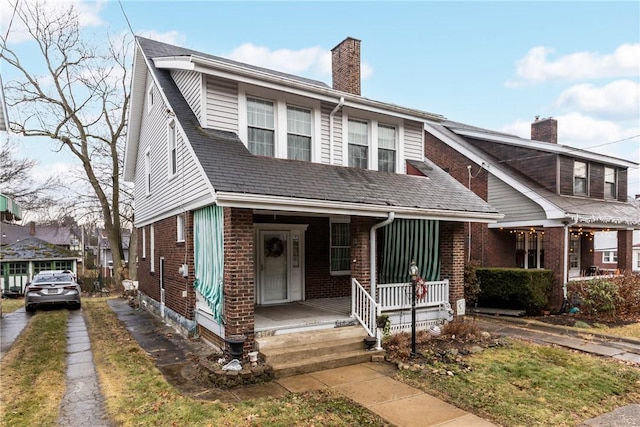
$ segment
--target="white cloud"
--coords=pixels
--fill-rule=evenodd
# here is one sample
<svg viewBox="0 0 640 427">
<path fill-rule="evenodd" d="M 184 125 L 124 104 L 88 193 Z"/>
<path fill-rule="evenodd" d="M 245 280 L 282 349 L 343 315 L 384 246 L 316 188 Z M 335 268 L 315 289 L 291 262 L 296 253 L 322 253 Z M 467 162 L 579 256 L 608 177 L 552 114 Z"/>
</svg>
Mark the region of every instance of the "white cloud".
<svg viewBox="0 0 640 427">
<path fill-rule="evenodd" d="M 577 110 L 597 115 L 601 117 L 623 119 L 632 119 L 640 116 L 640 84 L 630 80 L 618 80 L 601 87 L 590 84 L 582 84 L 573 86 L 563 91 L 555 101 L 554 106 L 567 110 Z"/>
<path fill-rule="evenodd" d="M 137 35 L 154 40 L 165 43 L 180 46 L 186 44 L 186 35 L 175 30 L 164 32 L 160 32 L 153 30 L 144 30 L 137 32 Z"/>
<path fill-rule="evenodd" d="M 100 16 L 101 12 L 107 0 L 88 1 L 80 0 L 9 0 L 3 8 L 3 13 L 0 14 L 0 26 L 2 33 L 2 37 L 6 35 L 8 29 L 10 28 L 8 42 L 13 43 L 20 43 L 33 39 L 28 33 L 25 25 L 16 13 L 15 17 L 13 12 L 15 5 L 19 8 L 26 7 L 32 7 L 37 4 L 44 9 L 45 15 L 50 18 L 54 17 L 66 12 L 71 5 L 79 15 L 79 23 L 81 27 L 102 26 L 106 24 Z"/>
<path fill-rule="evenodd" d="M 235 49 L 225 57 L 241 62 L 279 71 L 299 75 L 308 73 L 314 75 L 323 77 L 327 76 L 331 76 L 331 52 L 320 47 L 312 47 L 295 50 L 285 49 L 271 50 L 266 47 L 261 46 L 257 46 L 251 43 L 245 43 Z M 373 74 L 373 69 L 368 63 L 361 63 L 361 78 L 364 80 Z"/>
<path fill-rule="evenodd" d="M 640 68 L 640 44 L 623 44 L 607 55 L 595 52 L 578 52 L 559 57 L 554 60 L 549 58 L 556 50 L 542 46 L 534 47 L 521 59 L 517 61 L 516 69 L 517 79 L 507 82 L 506 86 L 516 86 L 526 83 L 531 83 L 553 80 L 570 80 L 627 77 L 636 77 Z"/>
</svg>

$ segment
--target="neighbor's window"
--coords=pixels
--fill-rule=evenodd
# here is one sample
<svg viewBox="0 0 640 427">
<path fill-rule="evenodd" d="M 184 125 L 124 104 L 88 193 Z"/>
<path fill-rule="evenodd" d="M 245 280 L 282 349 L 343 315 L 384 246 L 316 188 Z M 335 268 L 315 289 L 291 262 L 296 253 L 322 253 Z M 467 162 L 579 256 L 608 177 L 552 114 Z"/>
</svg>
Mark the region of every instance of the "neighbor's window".
<svg viewBox="0 0 640 427">
<path fill-rule="evenodd" d="M 364 121 L 349 119 L 348 122 L 348 166 L 367 169 L 368 167 L 368 123 Z"/>
<path fill-rule="evenodd" d="M 330 260 L 330 272 L 333 274 L 350 274 L 350 224 L 347 222 L 331 222 Z"/>
<path fill-rule="evenodd" d="M 396 158 L 396 130 L 394 126 L 382 125 L 378 125 L 378 171 L 395 172 Z"/>
<path fill-rule="evenodd" d="M 150 195 L 151 193 L 151 168 L 150 151 L 148 148 L 145 153 L 144 163 L 145 173 L 145 189 L 146 195 Z"/>
<path fill-rule="evenodd" d="M 605 198 L 617 198 L 616 171 L 614 168 L 605 167 L 604 177 L 605 181 L 604 186 L 604 194 Z"/>
<path fill-rule="evenodd" d="M 177 151 L 176 124 L 174 120 L 170 120 L 168 127 L 168 137 L 169 171 L 169 175 L 172 176 L 177 173 Z"/>
<path fill-rule="evenodd" d="M 274 150 L 274 102 L 252 98 L 247 98 L 248 127 L 248 137 L 249 149 L 253 154 L 273 157 L 275 153 Z"/>
<path fill-rule="evenodd" d="M 27 269 L 28 263 L 24 262 L 19 262 L 15 263 L 9 263 L 8 266 L 8 274 L 11 275 L 23 275 L 27 274 Z"/>
<path fill-rule="evenodd" d="M 617 263 L 617 251 L 604 251 L 603 254 L 603 262 L 606 263 Z"/>
<path fill-rule="evenodd" d="M 55 268 L 52 268 L 52 263 L 49 261 L 34 261 L 33 264 L 34 272 L 33 270 L 34 275 L 39 273 L 40 271 L 47 270 L 52 270 Z"/>
<path fill-rule="evenodd" d="M 587 162 L 575 161 L 574 164 L 574 194 L 583 195 L 588 195 L 588 182 L 587 178 L 588 174 Z"/>
<path fill-rule="evenodd" d="M 145 259 L 146 257 L 146 229 L 144 226 L 142 229 L 142 258 Z"/>
<path fill-rule="evenodd" d="M 154 272 L 155 270 L 155 258 L 154 254 L 155 244 L 155 237 L 154 226 L 152 223 L 150 226 L 150 272 Z"/>
<path fill-rule="evenodd" d="M 310 161 L 311 159 L 311 110 L 289 106 L 287 108 L 287 141 L 288 159 Z"/>
<path fill-rule="evenodd" d="M 66 260 L 62 261 L 55 261 L 54 264 L 54 270 L 72 270 L 73 268 L 73 261 L 69 260 Z"/>
<path fill-rule="evenodd" d="M 184 242 L 185 240 L 185 233 L 186 225 L 185 214 L 180 214 L 178 215 L 177 216 L 177 241 L 180 242 Z"/>
</svg>

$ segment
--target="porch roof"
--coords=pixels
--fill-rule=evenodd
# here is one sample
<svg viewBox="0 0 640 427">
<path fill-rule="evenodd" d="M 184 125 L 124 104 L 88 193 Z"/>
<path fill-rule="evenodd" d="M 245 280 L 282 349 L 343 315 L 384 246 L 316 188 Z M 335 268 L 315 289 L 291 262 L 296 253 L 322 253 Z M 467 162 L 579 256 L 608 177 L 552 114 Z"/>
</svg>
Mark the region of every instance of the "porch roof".
<svg viewBox="0 0 640 427">
<path fill-rule="evenodd" d="M 58 259 L 65 260 L 75 260 L 79 256 L 71 251 L 49 243 L 37 238 L 30 237 L 20 241 L 0 247 L 0 261 L 4 262 L 11 261 L 51 260 Z"/>
<path fill-rule="evenodd" d="M 217 205 L 273 210 L 330 214 L 340 214 L 382 217 L 392 210 L 396 213 L 396 217 L 452 220 L 459 221 L 494 222 L 502 216 L 498 211 L 428 160 L 412 164 L 426 176 L 414 176 L 308 162 L 273 158 L 252 155 L 235 133 L 201 127 L 199 121 L 180 92 L 168 71 L 154 67 L 150 60 L 149 65 L 171 108 L 215 192 Z"/>
</svg>

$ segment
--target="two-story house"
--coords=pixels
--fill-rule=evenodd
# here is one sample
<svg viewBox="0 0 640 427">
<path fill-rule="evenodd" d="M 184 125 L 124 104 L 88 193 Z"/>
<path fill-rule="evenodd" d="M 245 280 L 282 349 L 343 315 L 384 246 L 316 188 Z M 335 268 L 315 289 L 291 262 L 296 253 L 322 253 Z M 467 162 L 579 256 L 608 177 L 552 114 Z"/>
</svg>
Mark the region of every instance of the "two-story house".
<svg viewBox="0 0 640 427">
<path fill-rule="evenodd" d="M 135 225 L 138 236 L 138 279 L 142 305 L 155 309 L 163 318 L 189 333 L 196 333 L 227 349 L 227 337 L 245 336 L 245 350 L 251 350 L 255 336 L 295 331 L 296 319 L 283 319 L 277 315 L 298 304 L 346 299 L 346 316 L 353 314 L 371 336 L 376 334 L 376 310 L 384 294 L 387 308 L 406 304 L 410 262 L 414 260 L 424 281 L 437 284 L 423 301 L 446 303 L 463 299 L 464 224 L 468 222 L 494 223 L 502 215 L 424 157 L 424 122 L 444 120 L 439 115 L 368 99 L 360 95 L 360 41 L 349 37 L 333 49 L 333 88 L 321 82 L 253 66 L 139 37 L 136 42 L 129 123 L 124 172 L 125 179 L 135 183 Z M 302 322 L 309 327 L 336 326 L 335 318 L 327 324 L 319 315 Z M 308 304 L 295 315 L 318 313 Z M 465 305 L 454 305 L 455 316 Z"/>
<path fill-rule="evenodd" d="M 541 119 L 537 117 L 531 126 L 531 140 L 454 122 L 429 123 L 425 127 L 425 155 L 505 215 L 496 223 L 485 225 L 470 224 L 466 227 L 467 239 L 465 246 L 467 260 L 478 260 L 482 266 L 496 267 L 545 268 L 555 271 L 555 284 L 551 301 L 554 309 L 559 309 L 566 300 L 566 285 L 570 278 L 594 274 L 594 233 L 601 231 L 617 231 L 617 258 L 615 268 L 621 272 L 632 270 L 632 231 L 640 228 L 640 209 L 628 200 L 627 191 L 628 169 L 639 167 L 635 162 L 558 144 L 557 137 L 558 121 L 552 118 Z"/>
</svg>

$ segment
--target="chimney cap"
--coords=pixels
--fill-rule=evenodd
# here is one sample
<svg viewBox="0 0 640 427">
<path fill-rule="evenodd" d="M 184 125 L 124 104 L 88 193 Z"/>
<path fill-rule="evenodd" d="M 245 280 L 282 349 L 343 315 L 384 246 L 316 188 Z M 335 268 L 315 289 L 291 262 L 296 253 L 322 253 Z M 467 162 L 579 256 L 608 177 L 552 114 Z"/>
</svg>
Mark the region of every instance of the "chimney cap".
<svg viewBox="0 0 640 427">
<path fill-rule="evenodd" d="M 341 45 L 347 41 L 352 40 L 352 41 L 361 42 L 361 40 L 353 37 L 347 36 L 347 37 L 330 50 L 333 52 L 336 49 Z"/>
</svg>

